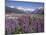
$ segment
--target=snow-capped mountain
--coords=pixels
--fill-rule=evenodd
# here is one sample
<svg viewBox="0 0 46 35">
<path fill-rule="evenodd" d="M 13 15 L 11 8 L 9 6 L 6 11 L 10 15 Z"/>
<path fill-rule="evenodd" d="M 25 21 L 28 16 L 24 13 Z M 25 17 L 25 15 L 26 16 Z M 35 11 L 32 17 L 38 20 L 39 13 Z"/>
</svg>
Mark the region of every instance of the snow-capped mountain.
<svg viewBox="0 0 46 35">
<path fill-rule="evenodd" d="M 16 9 L 21 11 L 22 12 L 29 13 L 35 10 L 35 9 L 24 7 L 18 7 L 12 6 L 8 6 L 8 7 Z"/>
<path fill-rule="evenodd" d="M 9 6 L 7 7 L 13 8 L 20 9 L 18 10 L 30 11 L 34 11 L 34 9 L 25 7 L 17 7 L 13 6 Z"/>
<path fill-rule="evenodd" d="M 18 10 L 21 10 L 27 13 L 29 13 L 33 11 L 35 10 L 31 8 L 28 8 L 24 7 L 26 8 L 22 7 L 17 7 Z"/>
<path fill-rule="evenodd" d="M 44 14 L 44 7 L 40 7 L 36 9 L 31 13 L 40 14 Z"/>
<path fill-rule="evenodd" d="M 35 10 L 31 8 L 21 7 L 17 7 L 17 9 L 27 11 L 33 11 Z"/>
<path fill-rule="evenodd" d="M 6 13 L 15 13 L 26 14 L 44 14 L 44 7 L 40 7 L 36 9 L 28 8 L 24 7 L 20 7 L 10 6 L 6 6 L 5 10 L 6 8 Z"/>
</svg>

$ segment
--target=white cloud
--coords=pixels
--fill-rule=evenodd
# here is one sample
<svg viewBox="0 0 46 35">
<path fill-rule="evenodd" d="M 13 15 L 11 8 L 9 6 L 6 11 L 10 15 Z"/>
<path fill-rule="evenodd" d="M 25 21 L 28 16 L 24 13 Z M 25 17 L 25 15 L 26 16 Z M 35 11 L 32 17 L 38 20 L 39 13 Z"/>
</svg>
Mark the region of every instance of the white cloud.
<svg viewBox="0 0 46 35">
<path fill-rule="evenodd" d="M 21 7 L 17 7 L 17 9 L 22 10 L 23 10 L 25 9 Z"/>
<path fill-rule="evenodd" d="M 16 7 L 17 9 L 25 11 L 34 11 L 36 9 L 31 8 L 21 7 Z"/>
<path fill-rule="evenodd" d="M 14 8 L 15 8 L 15 6 L 9 6 L 7 7 Z"/>
<path fill-rule="evenodd" d="M 34 9 L 30 8 L 26 8 L 26 10 L 30 11 L 34 11 Z"/>
</svg>

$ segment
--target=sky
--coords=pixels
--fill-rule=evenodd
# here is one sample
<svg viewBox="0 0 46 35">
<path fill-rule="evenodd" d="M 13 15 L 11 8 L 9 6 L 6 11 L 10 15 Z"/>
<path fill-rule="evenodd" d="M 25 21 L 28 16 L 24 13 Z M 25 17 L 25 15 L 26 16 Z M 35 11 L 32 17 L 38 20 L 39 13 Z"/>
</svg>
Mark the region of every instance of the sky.
<svg viewBox="0 0 46 35">
<path fill-rule="evenodd" d="M 20 7 L 24 7 L 33 8 L 36 9 L 34 8 L 44 7 L 44 3 L 34 2 L 28 2 L 16 1 L 12 1 L 6 0 L 5 5 L 7 6 L 11 6 Z"/>
</svg>

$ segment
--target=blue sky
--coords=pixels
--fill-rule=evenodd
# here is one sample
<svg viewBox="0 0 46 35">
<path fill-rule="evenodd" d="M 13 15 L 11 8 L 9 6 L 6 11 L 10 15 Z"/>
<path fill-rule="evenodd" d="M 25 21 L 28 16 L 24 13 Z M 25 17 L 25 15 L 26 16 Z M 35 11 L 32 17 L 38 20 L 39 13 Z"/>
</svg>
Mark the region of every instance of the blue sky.
<svg viewBox="0 0 46 35">
<path fill-rule="evenodd" d="M 6 1 L 5 5 L 8 6 L 13 6 L 17 7 L 15 6 L 20 7 L 18 6 L 22 7 L 26 7 L 33 8 L 44 7 L 44 4 L 43 3 L 31 2 L 24 2 L 12 1 Z"/>
</svg>

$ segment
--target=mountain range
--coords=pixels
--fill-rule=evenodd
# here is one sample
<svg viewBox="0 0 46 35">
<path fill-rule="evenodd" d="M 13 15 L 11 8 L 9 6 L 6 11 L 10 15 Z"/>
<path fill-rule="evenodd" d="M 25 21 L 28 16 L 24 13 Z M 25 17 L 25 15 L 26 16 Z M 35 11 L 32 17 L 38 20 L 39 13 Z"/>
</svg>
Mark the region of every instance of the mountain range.
<svg viewBox="0 0 46 35">
<path fill-rule="evenodd" d="M 10 7 L 6 6 L 5 9 L 5 13 L 12 13 L 23 14 L 44 14 L 44 8 L 43 7 L 35 9 L 27 8 L 21 7 L 17 7 L 13 8 L 15 7 Z"/>
</svg>

